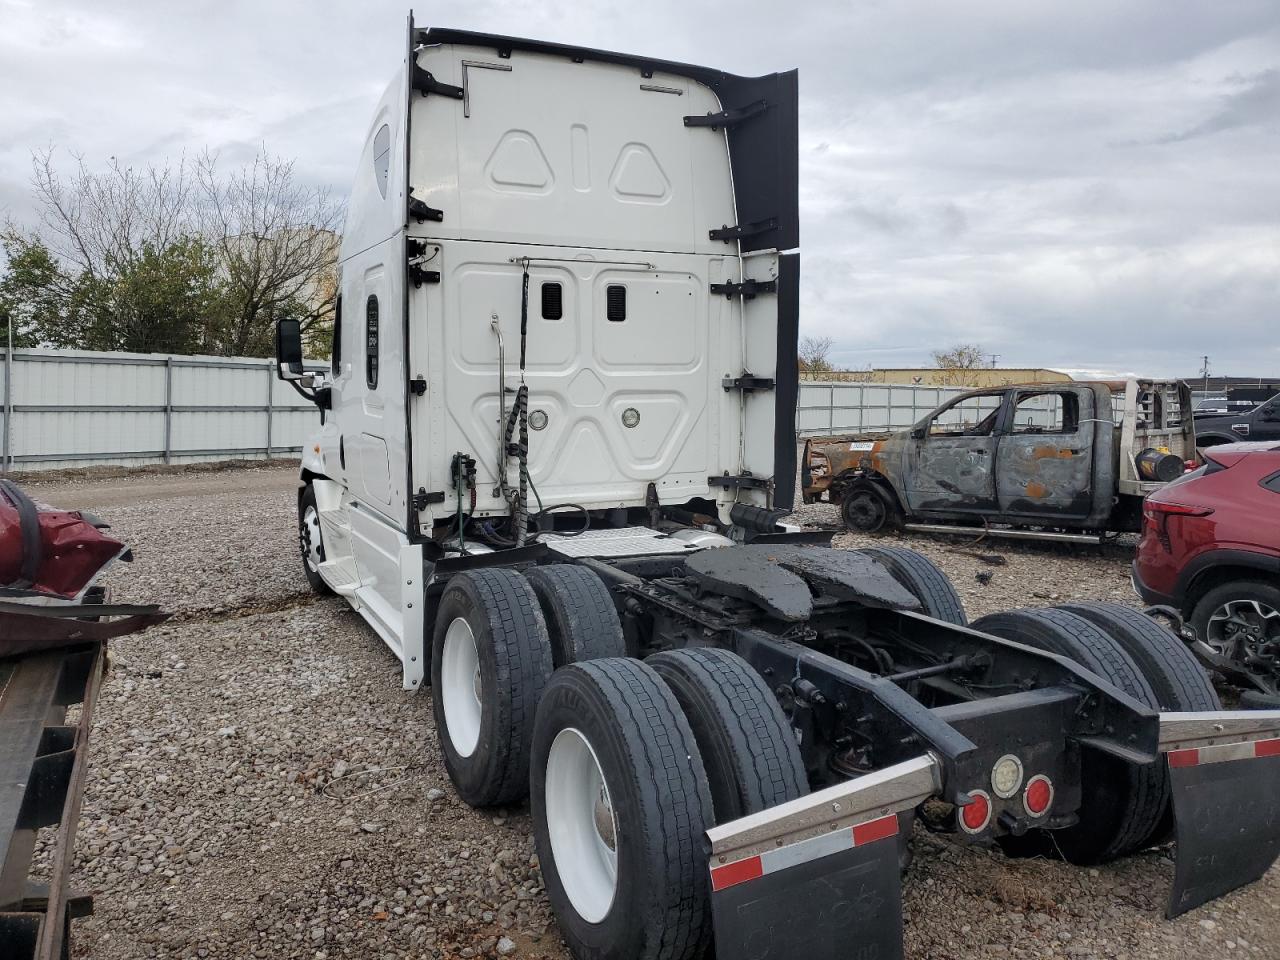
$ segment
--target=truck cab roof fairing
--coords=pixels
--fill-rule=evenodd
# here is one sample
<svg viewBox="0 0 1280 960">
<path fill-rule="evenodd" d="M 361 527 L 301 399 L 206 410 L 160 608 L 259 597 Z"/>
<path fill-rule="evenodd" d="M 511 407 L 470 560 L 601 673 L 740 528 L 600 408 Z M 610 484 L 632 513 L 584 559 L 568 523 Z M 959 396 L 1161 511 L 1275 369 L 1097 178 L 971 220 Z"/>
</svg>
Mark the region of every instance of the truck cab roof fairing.
<svg viewBox="0 0 1280 960">
<path fill-rule="evenodd" d="M 560 57 L 579 63 L 588 61 L 636 67 L 643 81 L 658 72 L 689 78 L 713 90 L 722 106 L 721 124 L 727 132 L 738 223 L 707 225 L 711 228 L 739 227 L 738 239 L 744 252 L 769 249 L 790 250 L 799 246 L 798 201 L 798 73 L 793 71 L 748 78 L 705 67 L 589 48 L 445 28 L 414 29 L 414 47 L 452 44 L 492 49 L 500 59 L 508 59 L 514 50 Z M 705 117 L 686 117 L 686 126 L 710 125 Z"/>
</svg>

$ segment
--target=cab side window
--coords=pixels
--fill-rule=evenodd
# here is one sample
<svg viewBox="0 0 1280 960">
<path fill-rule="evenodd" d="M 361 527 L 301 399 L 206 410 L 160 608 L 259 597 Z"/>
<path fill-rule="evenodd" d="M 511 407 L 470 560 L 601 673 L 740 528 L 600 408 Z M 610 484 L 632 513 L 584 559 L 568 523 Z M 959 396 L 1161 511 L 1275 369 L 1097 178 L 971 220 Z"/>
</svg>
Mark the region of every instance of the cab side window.
<svg viewBox="0 0 1280 960">
<path fill-rule="evenodd" d="M 993 433 L 1003 397 L 1000 393 L 966 398 L 938 413 L 930 423 L 928 433 L 929 437 L 965 437 L 988 436 Z"/>
<path fill-rule="evenodd" d="M 331 354 L 331 369 L 334 379 L 339 375 L 341 366 L 342 308 L 342 295 L 338 294 L 335 304 L 335 311 L 332 331 Z"/>
<path fill-rule="evenodd" d="M 1009 435 L 1041 434 L 1068 434 L 1077 432 L 1079 421 L 1078 398 L 1075 394 L 1063 393 L 1019 393 L 1009 424 Z"/>
</svg>

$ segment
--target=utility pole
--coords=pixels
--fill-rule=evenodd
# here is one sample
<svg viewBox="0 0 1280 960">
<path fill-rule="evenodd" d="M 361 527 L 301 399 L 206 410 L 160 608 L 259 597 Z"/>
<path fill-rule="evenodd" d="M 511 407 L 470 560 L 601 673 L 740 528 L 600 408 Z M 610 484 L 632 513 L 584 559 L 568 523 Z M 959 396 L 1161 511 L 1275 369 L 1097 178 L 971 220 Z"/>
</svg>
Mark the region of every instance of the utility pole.
<svg viewBox="0 0 1280 960">
<path fill-rule="evenodd" d="M 0 460 L 0 472 L 8 473 L 12 465 L 12 401 L 14 389 L 13 382 L 13 320 L 11 311 L 5 311 L 7 331 L 7 346 L 4 367 L 4 396 L 3 403 L 4 431 L 0 445 L 2 456 Z"/>
<path fill-rule="evenodd" d="M 994 353 L 989 355 L 991 368 L 995 368 L 1000 355 Z"/>
</svg>

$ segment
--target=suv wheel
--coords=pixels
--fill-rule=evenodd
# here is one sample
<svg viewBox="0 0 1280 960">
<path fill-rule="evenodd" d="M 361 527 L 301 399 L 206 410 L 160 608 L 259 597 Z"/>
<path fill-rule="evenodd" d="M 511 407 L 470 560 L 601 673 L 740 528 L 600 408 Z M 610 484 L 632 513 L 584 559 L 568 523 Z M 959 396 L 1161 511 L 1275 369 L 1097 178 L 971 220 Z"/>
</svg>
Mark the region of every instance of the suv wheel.
<svg viewBox="0 0 1280 960">
<path fill-rule="evenodd" d="M 1235 581 L 1210 589 L 1196 605 L 1190 618 L 1198 636 L 1216 651 L 1264 679 L 1272 689 L 1280 689 L 1280 587 L 1258 581 Z"/>
</svg>

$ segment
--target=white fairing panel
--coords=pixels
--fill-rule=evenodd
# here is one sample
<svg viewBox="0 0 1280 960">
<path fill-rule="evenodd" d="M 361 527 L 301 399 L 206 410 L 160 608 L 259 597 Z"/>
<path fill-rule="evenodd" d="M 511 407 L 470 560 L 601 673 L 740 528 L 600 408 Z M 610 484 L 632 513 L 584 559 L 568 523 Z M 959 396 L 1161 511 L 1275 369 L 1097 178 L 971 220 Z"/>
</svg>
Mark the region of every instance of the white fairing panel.
<svg viewBox="0 0 1280 960">
<path fill-rule="evenodd" d="M 442 278 L 409 290 L 410 376 L 426 380 L 427 394 L 410 402 L 415 490 L 448 491 L 448 502 L 418 514 L 425 533 L 434 518 L 457 510 L 448 469 L 455 451 L 477 459 L 478 513 L 507 511 L 495 492 L 499 443 L 499 329 L 505 346 L 508 409 L 520 382 L 521 275 L 529 273 L 526 373 L 533 421 L 546 426 L 529 432 L 529 470 L 543 504 L 574 503 L 590 508 L 643 505 L 650 482 L 665 504 L 716 495 L 707 477 L 749 471 L 768 478 L 773 474 L 774 402 L 767 392 L 746 397 L 721 385 L 744 371 L 772 379 L 776 372 L 777 300 L 769 295 L 750 300 L 711 294 L 710 284 L 777 276 L 776 254 L 739 257 L 737 244 L 709 239 L 708 229 L 737 221 L 724 131 L 684 125 L 683 116 L 717 112 L 721 106 L 711 90 L 687 78 L 656 73 L 645 79 L 636 68 L 518 51 L 501 60 L 492 49 L 448 45 L 422 48 L 417 61 L 440 82 L 464 87 L 463 101 L 436 94 L 411 97 L 410 181 L 414 196 L 444 213 L 441 222 L 409 223 L 409 234 L 429 241 L 427 266 Z M 764 504 L 764 493 L 742 490 L 737 499 Z M 544 286 L 559 285 L 544 307 Z"/>
</svg>

